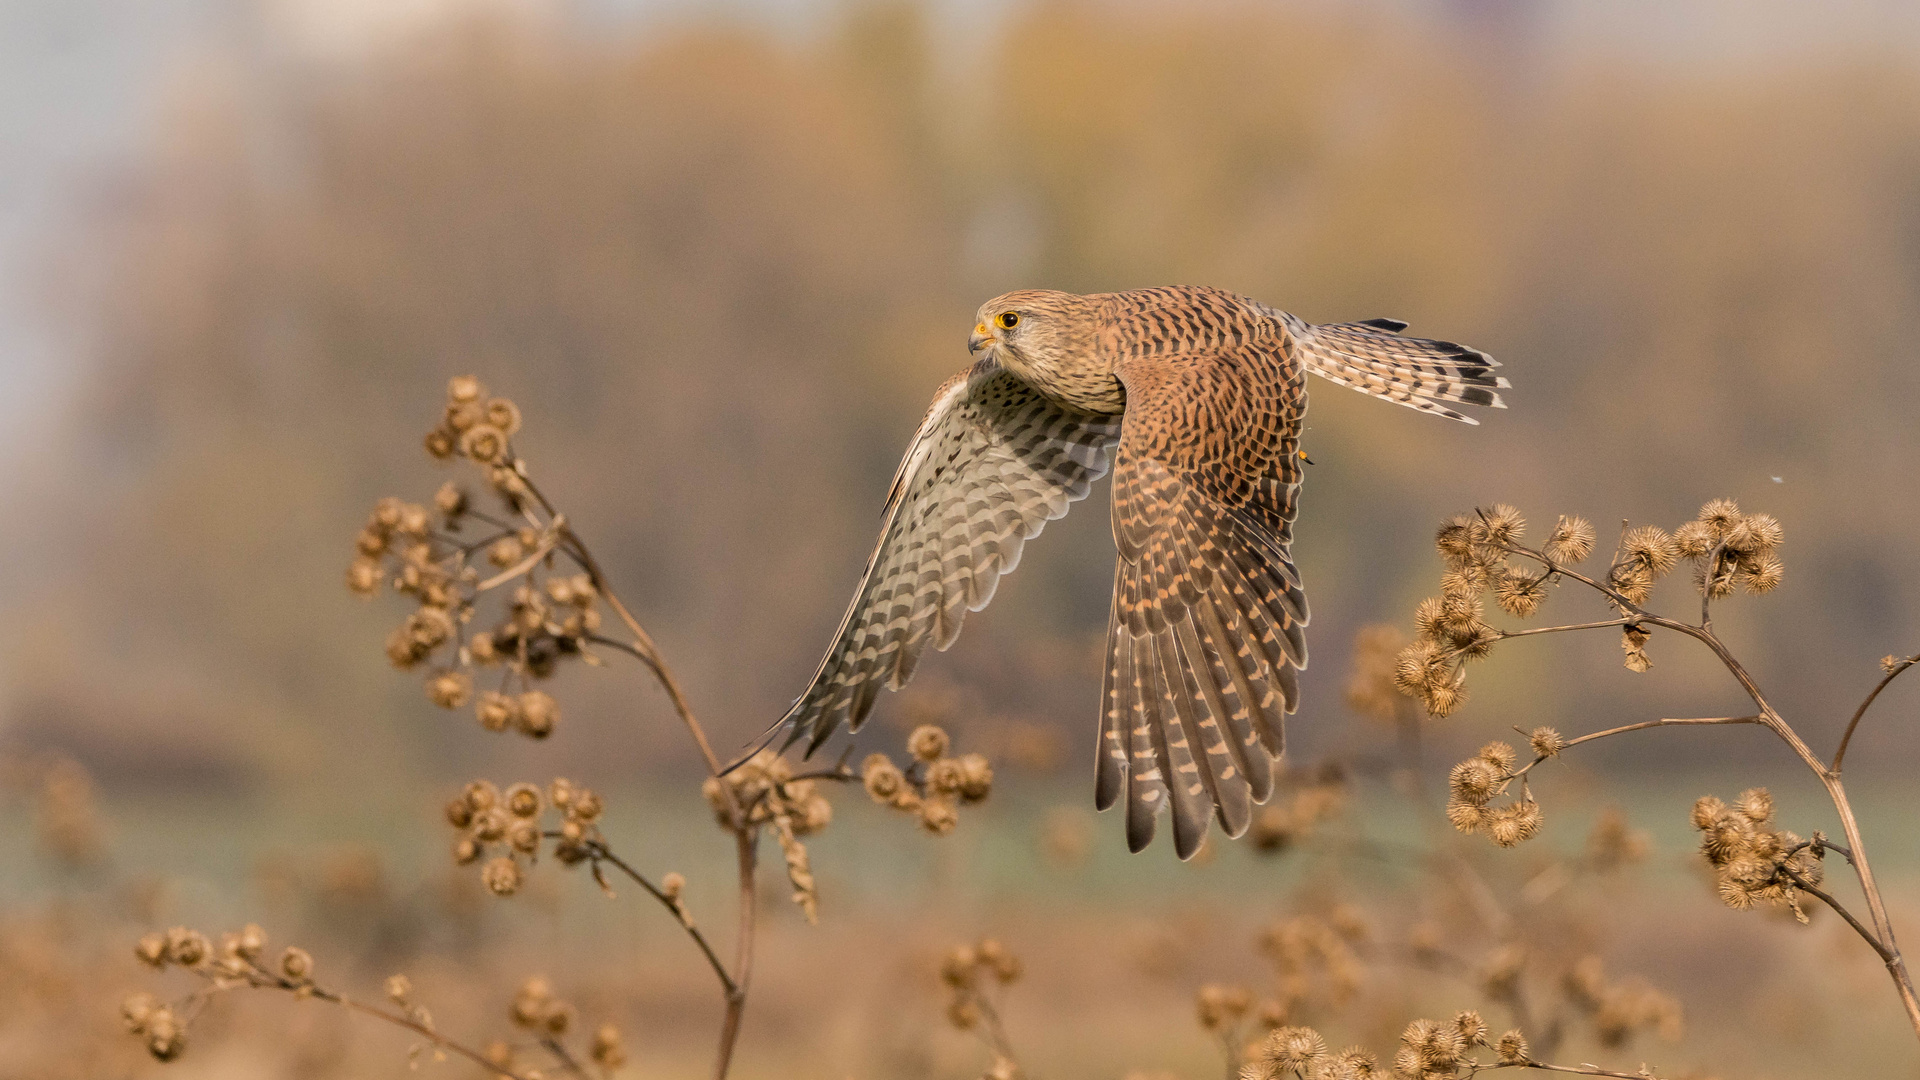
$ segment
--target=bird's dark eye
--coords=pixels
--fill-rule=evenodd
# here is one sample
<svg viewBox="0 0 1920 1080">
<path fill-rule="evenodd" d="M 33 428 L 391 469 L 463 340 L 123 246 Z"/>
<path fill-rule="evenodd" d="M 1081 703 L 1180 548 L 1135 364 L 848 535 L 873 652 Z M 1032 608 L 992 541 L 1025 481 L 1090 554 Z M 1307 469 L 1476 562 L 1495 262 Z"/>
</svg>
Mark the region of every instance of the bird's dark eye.
<svg viewBox="0 0 1920 1080">
<path fill-rule="evenodd" d="M 1004 329 L 1012 329 L 1017 326 L 1020 321 L 1019 313 L 1008 311 L 998 315 L 995 320 L 998 326 Z"/>
</svg>

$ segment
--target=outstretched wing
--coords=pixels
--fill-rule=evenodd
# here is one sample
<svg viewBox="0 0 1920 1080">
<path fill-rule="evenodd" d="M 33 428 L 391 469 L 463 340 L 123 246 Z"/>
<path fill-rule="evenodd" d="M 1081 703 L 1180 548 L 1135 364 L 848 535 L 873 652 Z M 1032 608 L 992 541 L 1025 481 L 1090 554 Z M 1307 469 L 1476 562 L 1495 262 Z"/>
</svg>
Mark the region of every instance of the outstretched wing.
<svg viewBox="0 0 1920 1080">
<path fill-rule="evenodd" d="M 1298 705 L 1297 670 L 1306 664 L 1307 603 L 1289 551 L 1299 480 L 1298 437 L 1305 404 L 1303 371 L 1276 327 L 1216 353 L 1142 356 L 1120 365 L 1128 401 L 1114 481 L 1113 528 L 1118 554 L 1104 689 L 1096 805 L 1105 810 L 1126 794 L 1128 846 L 1137 852 L 1151 841 L 1161 803 L 1172 805 L 1176 850 L 1184 860 L 1200 847 L 1211 812 L 1234 837 L 1247 829 L 1253 803 L 1266 801 L 1284 744 L 1283 716 Z"/>
<path fill-rule="evenodd" d="M 1492 373 L 1499 363 L 1478 350 L 1452 342 L 1396 336 L 1408 325 L 1395 319 L 1378 319 L 1357 323 L 1313 325 L 1287 313 L 1269 310 L 1286 328 L 1298 350 L 1300 360 L 1309 372 L 1369 395 L 1469 424 L 1479 421 L 1439 403 L 1446 402 L 1505 408 L 1496 390 L 1510 387 L 1507 380 Z"/>
<path fill-rule="evenodd" d="M 1089 494 L 1092 483 L 1107 472 L 1121 417 L 1077 412 L 1054 403 L 988 359 L 943 385 L 893 479 L 881 533 L 857 591 L 808 690 L 798 698 L 780 723 L 790 725 L 786 746 L 807 738 L 810 755 L 844 722 L 856 730 L 869 711 L 881 686 L 897 690 L 909 680 L 928 642 L 943 651 L 957 638 L 965 612 L 986 607 L 1001 575 L 1015 570 L 1024 542 Z"/>
</svg>

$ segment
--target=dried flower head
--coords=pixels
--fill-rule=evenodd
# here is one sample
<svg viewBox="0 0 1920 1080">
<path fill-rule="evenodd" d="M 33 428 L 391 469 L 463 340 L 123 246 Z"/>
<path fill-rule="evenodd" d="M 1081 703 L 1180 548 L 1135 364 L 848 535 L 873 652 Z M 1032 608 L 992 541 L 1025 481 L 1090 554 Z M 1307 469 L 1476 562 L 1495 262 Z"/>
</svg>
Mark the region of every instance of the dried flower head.
<svg viewBox="0 0 1920 1080">
<path fill-rule="evenodd" d="M 1542 726 L 1536 728 L 1528 735 L 1531 748 L 1537 757 L 1546 758 L 1555 758 L 1567 746 L 1567 740 L 1556 730 L 1550 727 Z"/>
<path fill-rule="evenodd" d="M 1621 544 L 1626 557 L 1635 561 L 1656 577 L 1671 571 L 1678 563 L 1680 556 L 1679 546 L 1666 531 L 1656 526 L 1647 525 L 1634 528 L 1624 534 Z"/>
<path fill-rule="evenodd" d="M 152 1057 L 161 1062 L 173 1061 L 184 1051 L 186 1043 L 185 1027 L 169 1007 L 162 1006 L 153 1010 L 147 1018 L 144 1025 L 147 1049 Z"/>
<path fill-rule="evenodd" d="M 1546 598 L 1546 576 L 1512 572 L 1500 578 L 1495 588 L 1496 601 L 1505 612 L 1518 618 L 1527 618 L 1533 615 Z"/>
<path fill-rule="evenodd" d="M 626 1063 L 627 1057 L 619 1030 L 616 1026 L 610 1023 L 603 1023 L 596 1031 L 592 1044 L 590 1053 L 593 1061 L 605 1071 L 610 1072 L 617 1070 Z"/>
<path fill-rule="evenodd" d="M 484 464 L 497 464 L 505 461 L 509 453 L 508 435 L 502 429 L 490 424 L 480 423 L 472 426 L 461 434 L 459 446 L 462 452 L 475 461 Z"/>
<path fill-rule="evenodd" d="M 1478 756 L 1489 763 L 1503 775 L 1511 771 L 1517 761 L 1517 754 L 1511 745 L 1502 741 L 1493 741 L 1483 746 L 1479 751 Z"/>
<path fill-rule="evenodd" d="M 1593 525 L 1582 517 L 1561 515 L 1558 519 L 1544 547 L 1544 554 L 1556 564 L 1567 565 L 1581 562 L 1591 554 L 1596 536 Z"/>
<path fill-rule="evenodd" d="M 210 944 L 204 933 L 184 927 L 175 927 L 168 932 L 166 942 L 167 960 L 173 964 L 185 967 L 194 967 L 204 962 L 211 954 Z"/>
<path fill-rule="evenodd" d="M 472 694 L 472 678 L 466 672 L 457 670 L 441 670 L 426 681 L 426 692 L 430 701 L 443 708 L 452 709 L 464 706 Z"/>
<path fill-rule="evenodd" d="M 523 881 L 522 871 L 517 861 L 507 856 L 499 856 L 488 862 L 482 872 L 482 882 L 496 896 L 510 896 L 519 890 Z"/>
<path fill-rule="evenodd" d="M 1503 786 L 1502 771 L 1494 764 L 1481 756 L 1458 763 L 1450 772 L 1449 785 L 1453 798 L 1461 802 L 1476 806 L 1484 806 Z"/>
<path fill-rule="evenodd" d="M 544 739 L 552 733 L 560 718 L 560 709 L 554 698 L 542 691 L 533 690 L 523 693 L 518 697 L 515 719 L 517 729 L 531 738 Z"/>
<path fill-rule="evenodd" d="M 164 968 L 168 962 L 168 943 L 166 935 L 156 932 L 150 932 L 139 939 L 135 947 L 135 955 L 142 962 L 154 968 Z"/>
<path fill-rule="evenodd" d="M 905 786 L 904 774 L 884 753 L 875 753 L 868 756 L 863 763 L 862 776 L 865 789 L 874 800 L 884 805 L 891 802 Z"/>
<path fill-rule="evenodd" d="M 1505 1032 L 1498 1041 L 1495 1048 L 1498 1059 L 1502 1064 L 1521 1065 L 1530 1062 L 1530 1048 L 1522 1032 L 1516 1028 Z"/>
<path fill-rule="evenodd" d="M 1270 1033 L 1260 1051 L 1264 1063 L 1283 1070 L 1310 1071 L 1326 1053 L 1325 1039 L 1311 1027 L 1291 1026 L 1278 1029 Z"/>
<path fill-rule="evenodd" d="M 987 799 L 991 792 L 994 775 L 991 763 L 983 754 L 969 753 L 958 759 L 962 773 L 958 791 L 963 802 L 971 804 Z"/>
<path fill-rule="evenodd" d="M 297 982 L 304 982 L 310 979 L 313 969 L 313 961 L 310 954 L 296 946 L 289 946 L 282 955 L 280 967 L 281 972 L 287 979 Z"/>
<path fill-rule="evenodd" d="M 952 801 L 945 798 L 925 798 L 920 807 L 920 820 L 923 828 L 936 835 L 947 835 L 957 826 L 957 812 Z"/>
<path fill-rule="evenodd" d="M 486 404 L 483 413 L 485 422 L 510 437 L 520 430 L 522 420 L 520 410 L 514 402 L 504 397 L 491 398 Z"/>
<path fill-rule="evenodd" d="M 918 727 L 910 734 L 907 744 L 910 753 L 919 760 L 926 762 L 932 762 L 944 756 L 949 748 L 950 740 L 945 730 L 936 725 L 926 724 Z"/>
<path fill-rule="evenodd" d="M 1252 994 L 1244 986 L 1229 986 L 1217 984 L 1206 984 L 1201 987 L 1196 996 L 1196 1016 L 1201 1027 L 1208 1032 L 1222 1032 L 1237 1024 L 1252 1006 Z"/>
<path fill-rule="evenodd" d="M 541 811 L 541 793 L 536 786 L 525 782 L 514 784 L 507 789 L 504 800 L 507 811 L 518 818 L 533 818 L 538 816 Z"/>
</svg>

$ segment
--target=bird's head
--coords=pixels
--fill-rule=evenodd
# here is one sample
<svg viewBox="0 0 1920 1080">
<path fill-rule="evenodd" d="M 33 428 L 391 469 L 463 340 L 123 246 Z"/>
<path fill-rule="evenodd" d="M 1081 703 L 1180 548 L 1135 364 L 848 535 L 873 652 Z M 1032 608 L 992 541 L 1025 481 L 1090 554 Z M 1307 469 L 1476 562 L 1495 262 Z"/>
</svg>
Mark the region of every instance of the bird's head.
<svg viewBox="0 0 1920 1080">
<path fill-rule="evenodd" d="M 1094 319 L 1093 305 L 1089 298 L 1051 290 L 1022 290 L 1004 294 L 987 302 L 977 311 L 976 324 L 969 339 L 969 350 L 975 357 L 990 357 L 1016 375 L 1045 386 L 1083 370 L 1095 362 Z"/>
</svg>

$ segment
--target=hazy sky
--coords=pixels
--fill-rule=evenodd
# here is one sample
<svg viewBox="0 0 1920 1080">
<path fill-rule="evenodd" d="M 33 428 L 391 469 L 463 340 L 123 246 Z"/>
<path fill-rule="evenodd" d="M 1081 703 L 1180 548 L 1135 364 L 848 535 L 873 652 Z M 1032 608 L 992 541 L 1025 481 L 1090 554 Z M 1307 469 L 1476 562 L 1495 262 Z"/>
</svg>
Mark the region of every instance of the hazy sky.
<svg viewBox="0 0 1920 1080">
<path fill-rule="evenodd" d="M 626 25 L 720 13 L 804 32 L 821 16 L 845 5 L 834 0 L 0 0 L 0 455 L 15 456 L 55 416 L 73 368 L 38 312 L 37 280 L 73 209 L 69 194 L 84 177 L 137 156 L 167 81 L 211 49 L 272 41 L 269 51 L 317 54 L 356 50 L 451 9 L 480 4 L 557 3 L 582 15 Z M 1707 66 L 1747 63 L 1863 45 L 1906 54 L 1920 48 L 1920 5 L 1906 0 L 1832 0 L 1759 3 L 1754 0 L 1311 0 L 1336 7 L 1361 3 L 1398 9 L 1415 17 L 1454 21 L 1461 16 L 1520 20 L 1532 48 L 1551 53 L 1597 49 L 1655 63 Z M 961 43 L 981 34 L 1011 0 L 935 0 L 936 30 L 943 42 Z"/>
</svg>

